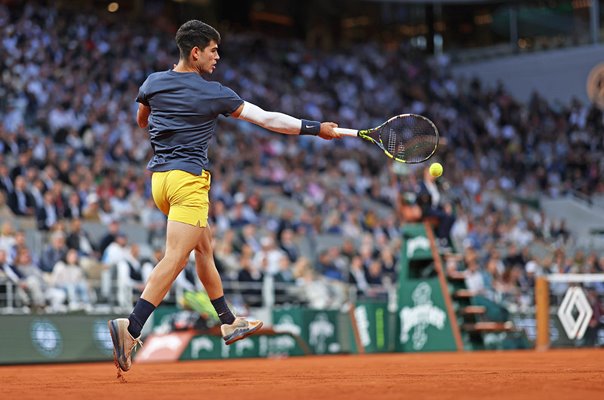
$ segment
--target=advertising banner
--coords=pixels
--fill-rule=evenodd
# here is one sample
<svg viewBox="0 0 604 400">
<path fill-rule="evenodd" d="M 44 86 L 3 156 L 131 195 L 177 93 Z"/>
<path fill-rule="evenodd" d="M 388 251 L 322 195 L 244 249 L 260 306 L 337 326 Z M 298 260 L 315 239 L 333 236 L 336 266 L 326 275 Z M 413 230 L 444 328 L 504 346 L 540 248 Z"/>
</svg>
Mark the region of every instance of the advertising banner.
<svg viewBox="0 0 604 400">
<path fill-rule="evenodd" d="M 7 315 L 0 317 L 0 364 L 29 363 L 93 361 L 112 360 L 112 344 L 107 325 L 108 320 L 117 317 L 113 315 L 43 315 L 39 316 L 23 315 Z"/>
<path fill-rule="evenodd" d="M 437 272 L 429 238 L 424 225 L 418 224 L 407 225 L 403 230 L 403 243 L 401 255 L 398 296 L 398 318 L 399 336 L 397 342 L 396 350 L 407 352 L 436 351 L 453 351 L 457 349 L 452 327 L 447 312 L 445 300 Z"/>
</svg>

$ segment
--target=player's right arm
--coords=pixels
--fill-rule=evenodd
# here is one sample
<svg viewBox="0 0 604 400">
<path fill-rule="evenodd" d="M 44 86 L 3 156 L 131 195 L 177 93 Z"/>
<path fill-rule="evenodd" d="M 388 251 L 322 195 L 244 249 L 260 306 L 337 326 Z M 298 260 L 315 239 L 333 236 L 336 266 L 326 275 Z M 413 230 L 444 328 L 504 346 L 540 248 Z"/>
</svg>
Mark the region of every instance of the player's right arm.
<svg viewBox="0 0 604 400">
<path fill-rule="evenodd" d="M 138 109 L 137 112 L 137 122 L 140 128 L 146 128 L 148 125 L 148 118 L 150 114 L 151 110 L 149 106 L 139 103 Z"/>
<path fill-rule="evenodd" d="M 302 120 L 293 117 L 283 113 L 266 111 L 259 107 L 249 102 L 245 102 L 230 114 L 232 117 L 250 122 L 272 131 L 292 135 L 306 134 L 319 136 L 324 139 L 329 140 L 336 138 L 341 138 L 341 134 L 336 133 L 334 130 L 338 125 L 332 122 L 325 122 L 321 123 L 316 121 Z"/>
</svg>

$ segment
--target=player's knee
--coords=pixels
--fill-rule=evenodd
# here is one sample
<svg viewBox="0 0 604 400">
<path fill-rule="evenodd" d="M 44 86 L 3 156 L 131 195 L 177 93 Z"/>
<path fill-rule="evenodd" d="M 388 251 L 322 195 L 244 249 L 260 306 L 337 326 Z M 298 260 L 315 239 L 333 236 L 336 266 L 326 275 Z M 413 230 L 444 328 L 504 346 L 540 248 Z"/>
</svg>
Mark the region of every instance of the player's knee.
<svg viewBox="0 0 604 400">
<path fill-rule="evenodd" d="M 186 264 L 188 260 L 188 254 L 181 254 L 166 252 L 165 256 L 164 257 L 166 263 L 173 269 L 183 269 Z"/>
</svg>

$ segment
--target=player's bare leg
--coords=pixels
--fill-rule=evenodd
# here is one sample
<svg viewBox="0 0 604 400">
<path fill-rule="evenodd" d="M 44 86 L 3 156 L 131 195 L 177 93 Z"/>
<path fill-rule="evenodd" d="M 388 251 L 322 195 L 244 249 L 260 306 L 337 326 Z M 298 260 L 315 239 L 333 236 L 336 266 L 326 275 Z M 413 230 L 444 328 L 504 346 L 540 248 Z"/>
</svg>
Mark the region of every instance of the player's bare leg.
<svg viewBox="0 0 604 400">
<path fill-rule="evenodd" d="M 114 356 L 116 363 L 122 371 L 128 371 L 131 366 L 131 358 L 132 352 L 137 345 L 142 345 L 140 338 L 140 332 L 148 317 L 161 302 L 169 290 L 177 276 L 182 271 L 190 253 L 198 244 L 203 228 L 175 221 L 168 221 L 167 228 L 166 250 L 164 258 L 154 268 L 146 284 L 145 288 L 132 313 L 129 318 L 121 318 L 108 321 L 109 328 L 114 347 Z M 120 376 L 120 370 L 117 375 Z"/>
<path fill-rule="evenodd" d="M 197 245 L 205 228 L 196 227 L 185 223 L 174 221 L 168 221 L 167 225 L 166 248 L 165 254 L 161 261 L 156 265 L 149 277 L 141 297 L 155 306 L 159 305 L 170 289 L 174 281 L 186 264 L 190 253 Z"/>
<path fill-rule="evenodd" d="M 208 227 L 203 229 L 199 242 L 195 249 L 195 256 L 197 273 L 209 296 L 222 323 L 221 331 L 227 346 L 254 333 L 264 325 L 261 321 L 248 321 L 240 317 L 235 317 L 228 307 L 225 300 L 221 278 L 216 268 L 213 255 L 211 229 Z"/>
<path fill-rule="evenodd" d="M 221 278 L 217 270 L 213 256 L 212 239 L 211 229 L 208 227 L 204 228 L 199 240 L 195 249 L 195 257 L 197 273 L 210 299 L 214 299 L 224 296 L 223 287 Z"/>
</svg>

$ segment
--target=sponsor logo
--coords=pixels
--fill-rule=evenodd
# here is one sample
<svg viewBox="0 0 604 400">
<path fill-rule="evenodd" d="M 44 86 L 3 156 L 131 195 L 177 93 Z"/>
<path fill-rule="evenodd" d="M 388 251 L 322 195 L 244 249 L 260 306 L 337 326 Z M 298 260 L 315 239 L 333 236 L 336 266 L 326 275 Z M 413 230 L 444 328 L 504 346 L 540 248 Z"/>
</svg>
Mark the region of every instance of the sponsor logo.
<svg viewBox="0 0 604 400">
<path fill-rule="evenodd" d="M 214 344 L 212 340 L 208 337 L 200 336 L 192 339 L 190 344 L 191 348 L 191 357 L 196 359 L 200 357 L 200 352 L 212 352 L 214 349 Z"/>
<path fill-rule="evenodd" d="M 100 320 L 100 319 L 93 322 L 92 332 L 94 341 L 97 347 L 103 354 L 108 355 L 112 355 L 113 351 L 113 346 L 109 331 L 108 325 L 106 320 Z"/>
<path fill-rule="evenodd" d="M 355 317 L 358 331 L 361 343 L 363 347 L 367 347 L 371 345 L 370 324 L 368 317 L 366 308 L 363 306 L 359 306 L 355 308 Z"/>
<path fill-rule="evenodd" d="M 313 346 L 317 354 L 323 354 L 326 352 L 328 339 L 334 336 L 335 332 L 335 326 L 329 320 L 327 314 L 323 313 L 318 313 L 309 325 L 309 342 L 311 346 Z M 328 350 L 333 353 L 339 351 L 334 346 L 330 345 Z"/>
<path fill-rule="evenodd" d="M 433 305 L 431 294 L 432 290 L 429 284 L 422 282 L 413 290 L 412 299 L 414 303 L 414 307 L 403 307 L 400 312 L 401 328 L 402 326 L 400 339 L 401 343 L 407 343 L 411 338 L 413 350 L 422 350 L 428 340 L 428 335 L 426 330 L 430 325 L 442 331 L 446 320 L 446 313 L 441 309 Z M 414 331 L 410 338 L 410 333 L 413 329 Z"/>
<path fill-rule="evenodd" d="M 299 336 L 301 333 L 301 327 L 294 323 L 293 318 L 289 315 L 283 315 L 279 317 L 278 323 L 274 325 L 274 330 L 277 332 L 286 332 L 294 334 Z"/>
<path fill-rule="evenodd" d="M 62 352 L 63 344 L 63 340 L 59 331 L 51 321 L 47 319 L 35 319 L 32 323 L 30 332 L 34 347 L 43 355 L 49 358 L 55 358 Z"/>
<path fill-rule="evenodd" d="M 407 258 L 411 258 L 415 253 L 416 251 L 421 250 L 430 251 L 430 243 L 426 236 L 417 236 L 407 241 Z"/>
<path fill-rule="evenodd" d="M 235 343 L 235 352 L 236 356 L 243 356 L 245 352 L 249 352 L 254 350 L 255 346 L 255 345 L 254 341 L 250 338 L 246 338 Z"/>
<path fill-rule="evenodd" d="M 587 299 L 583 290 L 579 287 L 570 287 L 567 291 L 558 310 L 557 315 L 560 320 L 565 331 L 569 339 L 582 339 L 585 333 L 588 324 L 593 314 L 592 308 Z"/>
<path fill-rule="evenodd" d="M 296 342 L 293 337 L 285 335 L 281 335 L 268 339 L 269 343 L 269 347 L 271 352 L 278 353 L 284 353 L 288 354 L 296 349 Z"/>
</svg>

